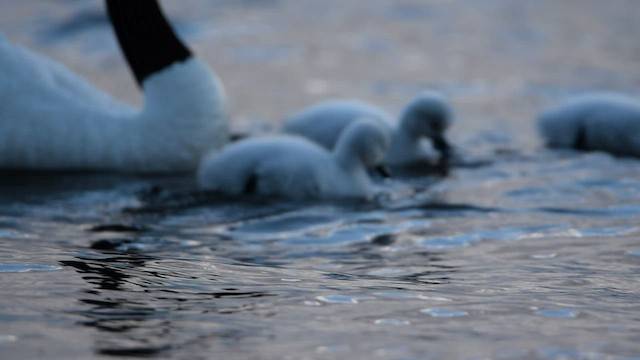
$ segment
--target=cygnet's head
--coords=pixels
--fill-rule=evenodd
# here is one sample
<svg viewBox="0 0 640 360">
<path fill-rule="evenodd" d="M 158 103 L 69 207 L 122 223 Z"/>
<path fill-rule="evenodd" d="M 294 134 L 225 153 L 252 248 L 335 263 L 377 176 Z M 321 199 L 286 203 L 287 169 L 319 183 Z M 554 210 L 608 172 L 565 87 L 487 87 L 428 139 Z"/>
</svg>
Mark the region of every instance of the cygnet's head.
<svg viewBox="0 0 640 360">
<path fill-rule="evenodd" d="M 400 125 L 405 131 L 414 136 L 430 138 L 435 148 L 439 151 L 444 154 L 449 152 L 450 146 L 444 136 L 445 132 L 451 124 L 452 120 L 452 111 L 446 99 L 441 95 L 435 92 L 423 92 L 418 95 L 407 104 L 403 112 Z"/>
<path fill-rule="evenodd" d="M 384 128 L 375 121 L 366 117 L 362 117 L 351 124 L 347 128 L 340 136 L 336 149 L 344 155 L 348 153 L 352 159 L 356 159 L 366 167 L 373 167 L 382 164 L 386 153 L 390 145 L 390 135 Z"/>
</svg>

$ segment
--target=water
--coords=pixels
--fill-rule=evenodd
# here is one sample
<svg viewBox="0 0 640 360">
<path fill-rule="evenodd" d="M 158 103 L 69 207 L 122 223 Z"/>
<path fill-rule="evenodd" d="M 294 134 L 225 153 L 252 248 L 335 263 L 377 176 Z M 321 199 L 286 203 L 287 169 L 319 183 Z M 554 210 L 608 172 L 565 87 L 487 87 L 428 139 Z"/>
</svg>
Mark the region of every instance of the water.
<svg viewBox="0 0 640 360">
<path fill-rule="evenodd" d="M 451 177 L 438 181 L 397 179 L 382 186 L 385 194 L 372 204 L 267 202 L 253 199 L 231 201 L 194 194 L 191 176 L 144 177 L 103 175 L 1 174 L 0 182 L 0 350 L 7 359 L 165 358 L 188 359 L 482 359 L 640 359 L 640 280 L 640 162 L 597 153 L 554 152 L 541 149 L 531 123 L 537 110 L 567 95 L 599 88 L 639 94 L 637 23 L 640 7 L 635 1 L 525 2 L 469 0 L 452 2 L 333 1 L 190 1 L 166 5 L 184 35 L 217 70 L 229 88 L 237 131 L 259 132 L 275 126 L 284 114 L 324 97 L 351 96 L 372 100 L 393 111 L 417 90 L 432 86 L 452 96 L 458 117 L 452 136 L 465 158 L 479 165 L 456 168 Z M 64 62 L 117 96 L 135 103 L 140 98 L 99 14 L 99 3 L 22 1 L 3 5 L 0 26 L 7 36 Z"/>
</svg>

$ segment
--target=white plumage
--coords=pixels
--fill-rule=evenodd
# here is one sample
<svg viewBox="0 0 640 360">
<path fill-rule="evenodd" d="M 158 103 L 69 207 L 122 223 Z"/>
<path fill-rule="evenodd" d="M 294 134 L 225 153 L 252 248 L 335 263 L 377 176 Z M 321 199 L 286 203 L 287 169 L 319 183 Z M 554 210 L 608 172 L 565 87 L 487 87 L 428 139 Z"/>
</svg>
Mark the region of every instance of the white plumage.
<svg viewBox="0 0 640 360">
<path fill-rule="evenodd" d="M 630 97 L 617 94 L 594 94 L 573 98 L 566 102 L 546 110 L 538 117 L 538 128 L 547 146 L 559 148 L 573 148 L 583 150 L 592 150 L 605 151 L 614 154 L 636 156 L 640 156 L 640 102 Z"/>
<path fill-rule="evenodd" d="M 307 137 L 327 148 L 332 149 L 338 137 L 348 124 L 360 117 L 366 116 L 376 120 L 390 134 L 391 143 L 384 162 L 393 166 L 406 166 L 431 160 L 434 156 L 433 152 L 421 142 L 424 138 L 430 139 L 437 150 L 441 151 L 443 156 L 447 156 L 449 147 L 444 137 L 445 132 L 451 123 L 451 110 L 445 99 L 441 95 L 431 92 L 425 92 L 418 95 L 406 105 L 397 124 L 392 120 L 390 115 L 375 106 L 359 101 L 327 101 L 309 107 L 293 115 L 285 120 L 284 131 L 288 133 L 297 134 Z"/>
<path fill-rule="evenodd" d="M 388 134 L 372 121 L 363 120 L 351 124 L 341 135 L 332 153 L 303 137 L 283 135 L 242 140 L 227 146 L 219 153 L 214 153 L 204 159 L 197 175 L 199 184 L 203 189 L 216 191 L 234 196 L 250 193 L 266 196 L 272 196 L 296 199 L 365 198 L 371 197 L 373 193 L 373 186 L 365 168 L 381 164 L 389 143 Z"/>
<path fill-rule="evenodd" d="M 11 43 L 0 34 L 0 168 L 36 170 L 98 170 L 132 172 L 188 171 L 195 169 L 202 155 L 214 148 L 221 147 L 228 138 L 228 123 L 225 113 L 223 88 L 214 73 L 198 59 L 190 58 L 183 62 L 178 62 L 150 76 L 142 83 L 146 101 L 142 110 L 135 109 L 114 99 L 58 63 Z"/>
</svg>

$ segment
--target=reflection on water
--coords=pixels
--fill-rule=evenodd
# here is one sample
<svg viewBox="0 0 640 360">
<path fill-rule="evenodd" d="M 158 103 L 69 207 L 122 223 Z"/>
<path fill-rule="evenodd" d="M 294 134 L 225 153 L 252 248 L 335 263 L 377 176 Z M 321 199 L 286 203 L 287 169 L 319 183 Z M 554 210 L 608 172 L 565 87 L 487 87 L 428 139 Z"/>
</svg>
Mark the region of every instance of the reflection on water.
<svg viewBox="0 0 640 360">
<path fill-rule="evenodd" d="M 117 291 L 131 291 L 125 288 L 130 284 L 131 275 L 127 274 L 126 270 L 142 267 L 149 258 L 136 256 L 125 258 L 108 258 L 90 262 L 82 261 L 63 261 L 62 264 L 76 269 L 91 286 L 83 291 L 91 297 L 77 299 L 82 303 L 88 305 L 87 309 L 79 313 L 89 319 L 81 323 L 85 326 L 94 327 L 102 333 L 96 344 L 97 352 L 108 355 L 137 356 L 152 355 L 168 349 L 170 345 L 165 345 L 167 336 L 171 334 L 171 323 L 165 320 L 165 313 L 146 301 L 128 299 L 127 296 L 118 296 Z M 148 278 L 153 279 L 156 274 L 150 273 Z"/>
<path fill-rule="evenodd" d="M 218 291 L 196 284 L 199 277 L 161 267 L 162 259 L 138 254 L 123 254 L 113 253 L 102 256 L 94 254 L 89 258 L 61 261 L 62 265 L 75 269 L 87 283 L 86 289 L 78 289 L 80 308 L 77 313 L 85 318 L 80 325 L 97 329 L 96 350 L 99 354 L 125 356 L 149 356 L 186 346 L 194 334 L 182 334 L 185 319 L 194 315 L 212 318 L 209 314 L 229 315 L 250 310 L 255 299 L 274 295 L 268 292 L 254 291 L 244 291 L 234 288 L 222 288 Z M 243 336 L 239 331 L 215 335 L 227 338 Z M 208 273 L 209 280 L 214 282 L 217 275 Z"/>
</svg>

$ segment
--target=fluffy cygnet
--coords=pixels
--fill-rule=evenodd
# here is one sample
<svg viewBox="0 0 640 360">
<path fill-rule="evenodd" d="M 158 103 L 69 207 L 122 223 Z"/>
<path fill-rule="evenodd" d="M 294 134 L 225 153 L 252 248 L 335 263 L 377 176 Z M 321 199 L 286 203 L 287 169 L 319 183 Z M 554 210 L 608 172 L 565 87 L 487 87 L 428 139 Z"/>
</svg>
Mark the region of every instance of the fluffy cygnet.
<svg viewBox="0 0 640 360">
<path fill-rule="evenodd" d="M 627 96 L 616 94 L 595 94 L 575 98 L 544 111 L 538 118 L 538 128 L 547 146 L 558 148 L 572 148 L 580 150 L 595 150 L 604 151 L 619 155 L 640 156 L 640 102 Z"/>
<path fill-rule="evenodd" d="M 434 92 L 423 92 L 410 101 L 405 107 L 400 116 L 397 125 L 386 112 L 372 105 L 358 101 L 326 101 L 307 108 L 293 115 L 285 120 L 284 132 L 302 135 L 316 142 L 329 149 L 333 148 L 341 132 L 346 128 L 348 124 L 360 117 L 367 116 L 374 119 L 390 133 L 391 143 L 385 158 L 385 163 L 392 166 L 407 166 L 426 161 L 434 157 L 420 141 L 425 138 L 430 139 L 434 148 L 441 153 L 441 157 L 445 158 L 449 156 L 450 147 L 445 138 L 445 132 L 452 122 L 451 109 L 444 97 Z"/>
<path fill-rule="evenodd" d="M 366 169 L 381 164 L 389 145 L 388 133 L 373 121 L 364 119 L 350 125 L 340 136 L 333 151 L 329 151 L 303 137 L 288 135 L 247 139 L 230 144 L 218 153 L 212 153 L 202 161 L 197 176 L 201 188 L 234 196 L 248 194 L 299 199 L 370 198 L 373 194 L 373 186 Z"/>
</svg>

